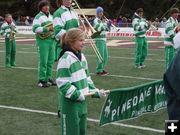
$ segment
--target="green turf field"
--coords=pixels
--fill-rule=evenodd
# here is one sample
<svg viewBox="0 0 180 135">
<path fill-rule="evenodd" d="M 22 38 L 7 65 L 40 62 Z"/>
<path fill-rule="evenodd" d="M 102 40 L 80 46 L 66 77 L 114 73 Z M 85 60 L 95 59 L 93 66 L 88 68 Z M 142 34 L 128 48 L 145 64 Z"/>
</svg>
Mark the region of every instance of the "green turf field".
<svg viewBox="0 0 180 135">
<path fill-rule="evenodd" d="M 0 105 L 18 107 L 57 113 L 57 87 L 44 88 L 37 88 L 37 53 L 36 47 L 30 44 L 17 44 L 17 68 L 4 68 L 4 44 L 0 43 Z M 134 49 L 113 48 L 109 48 L 109 54 L 110 56 L 107 70 L 111 75 L 102 77 L 95 75 L 96 58 L 91 47 L 85 47 L 83 51 L 87 58 L 93 81 L 98 88 L 110 89 L 117 88 L 129 87 L 153 81 L 162 78 L 164 70 L 164 49 L 154 49 L 150 50 L 145 64 L 148 66 L 144 69 L 135 69 L 133 64 L 134 60 Z M 167 113 L 165 109 L 163 109 L 155 113 L 147 114 L 135 119 L 121 122 L 119 123 L 123 123 L 121 126 L 112 124 L 101 127 L 95 121 L 99 119 L 101 108 L 105 99 L 94 99 L 88 98 L 88 108 L 89 112 L 88 117 L 94 120 L 88 121 L 87 135 L 159 135 L 165 133 L 160 133 L 164 128 L 164 123 L 167 118 Z M 60 126 L 59 119 L 55 115 L 31 112 L 23 111 L 19 110 L 7 109 L 0 107 L 0 135 L 60 135 Z M 53 68 L 56 69 L 56 64 Z M 132 125 L 138 127 L 131 127 Z"/>
</svg>

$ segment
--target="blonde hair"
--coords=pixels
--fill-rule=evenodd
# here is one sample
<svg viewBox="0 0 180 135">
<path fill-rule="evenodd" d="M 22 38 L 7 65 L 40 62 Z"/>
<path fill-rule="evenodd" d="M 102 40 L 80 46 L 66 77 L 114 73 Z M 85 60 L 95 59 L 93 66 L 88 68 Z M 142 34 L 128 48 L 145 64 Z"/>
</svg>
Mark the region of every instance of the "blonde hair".
<svg viewBox="0 0 180 135">
<path fill-rule="evenodd" d="M 5 14 L 5 19 L 9 17 L 12 17 L 12 15 L 8 13 L 9 14 Z"/>
<path fill-rule="evenodd" d="M 62 49 L 67 48 L 71 48 L 71 45 L 76 41 L 83 37 L 84 39 L 84 33 L 81 29 L 77 28 L 73 28 L 69 30 L 62 36 L 61 43 L 61 45 Z"/>
</svg>

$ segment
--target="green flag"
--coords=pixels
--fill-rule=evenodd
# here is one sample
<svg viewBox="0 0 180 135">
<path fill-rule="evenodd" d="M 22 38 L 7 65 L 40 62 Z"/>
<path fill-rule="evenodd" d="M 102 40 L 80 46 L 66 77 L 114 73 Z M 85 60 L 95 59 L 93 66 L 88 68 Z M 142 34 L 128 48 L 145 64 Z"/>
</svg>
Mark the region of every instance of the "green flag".
<svg viewBox="0 0 180 135">
<path fill-rule="evenodd" d="M 166 107 L 167 103 L 164 89 L 163 82 L 164 81 L 161 80 L 157 81 L 141 85 L 134 87 L 117 89 L 111 90 L 111 91 L 106 100 L 101 112 L 100 122 L 100 126 L 101 126 L 108 123 L 136 117 L 148 112 L 153 112 L 163 107 Z"/>
</svg>

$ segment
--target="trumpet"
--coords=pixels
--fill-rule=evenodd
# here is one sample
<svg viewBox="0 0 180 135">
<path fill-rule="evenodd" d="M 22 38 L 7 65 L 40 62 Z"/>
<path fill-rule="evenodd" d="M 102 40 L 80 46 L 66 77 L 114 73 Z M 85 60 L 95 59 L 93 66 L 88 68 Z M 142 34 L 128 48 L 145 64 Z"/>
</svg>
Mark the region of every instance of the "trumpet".
<svg viewBox="0 0 180 135">
<path fill-rule="evenodd" d="M 98 32 L 93 28 L 88 20 L 85 16 L 78 4 L 76 0 L 74 0 L 74 2 L 77 7 L 81 13 L 83 17 L 87 23 L 90 28 L 92 33 L 94 34 L 90 35 L 87 33 L 86 34 L 87 37 L 90 41 L 90 43 L 95 53 L 98 58 L 98 59 L 102 64 L 103 60 L 103 59 L 94 42 L 92 38 L 97 37 L 95 36 L 101 33 L 99 32 Z M 86 28 L 86 27 L 83 21 L 80 19 L 81 22 L 84 28 L 85 30 Z"/>
<path fill-rule="evenodd" d="M 15 35 L 16 33 L 15 28 L 11 28 L 10 34 L 9 37 L 10 41 L 14 40 L 15 39 Z"/>
<path fill-rule="evenodd" d="M 39 38 L 44 39 L 45 39 L 52 35 L 52 31 L 50 31 L 41 33 L 38 34 Z M 50 24 L 47 24 L 43 27 L 51 28 L 49 27 L 53 27 L 53 23 L 48 23 Z"/>
</svg>

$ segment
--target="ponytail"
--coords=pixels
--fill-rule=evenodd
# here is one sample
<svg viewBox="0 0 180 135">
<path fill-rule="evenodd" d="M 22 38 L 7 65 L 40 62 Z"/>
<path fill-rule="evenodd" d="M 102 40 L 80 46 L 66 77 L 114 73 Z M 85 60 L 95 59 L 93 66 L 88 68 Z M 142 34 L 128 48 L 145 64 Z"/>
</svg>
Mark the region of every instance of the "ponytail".
<svg viewBox="0 0 180 135">
<path fill-rule="evenodd" d="M 63 2 L 62 0 L 56 0 L 56 3 L 57 7 L 62 7 L 60 6 L 64 3 Z"/>
<path fill-rule="evenodd" d="M 66 43 L 65 39 L 67 34 L 65 33 L 64 33 L 61 38 L 61 48 L 63 49 L 65 47 Z"/>
</svg>

